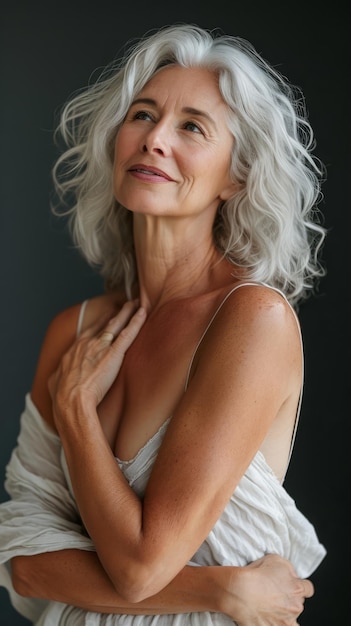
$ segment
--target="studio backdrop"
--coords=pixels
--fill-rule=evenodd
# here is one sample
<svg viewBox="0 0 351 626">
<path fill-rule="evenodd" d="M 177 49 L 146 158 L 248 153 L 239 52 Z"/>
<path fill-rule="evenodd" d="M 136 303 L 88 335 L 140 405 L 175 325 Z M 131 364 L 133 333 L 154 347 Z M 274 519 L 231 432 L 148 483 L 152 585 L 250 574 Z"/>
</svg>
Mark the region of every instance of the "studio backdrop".
<svg viewBox="0 0 351 626">
<path fill-rule="evenodd" d="M 0 487 L 1 502 L 8 498 L 4 488 L 5 468 L 16 441 L 25 394 L 30 389 L 42 340 L 49 321 L 63 308 L 102 292 L 102 280 L 82 259 L 71 243 L 65 223 L 54 218 L 50 213 L 51 167 L 56 156 L 52 133 L 56 112 L 73 91 L 86 85 L 92 75 L 121 51 L 126 42 L 156 27 L 176 22 L 191 22 L 249 39 L 263 56 L 303 90 L 317 143 L 317 154 L 326 165 L 327 175 L 321 207 L 329 233 L 324 251 L 328 274 L 321 284 L 318 295 L 301 307 L 300 314 L 305 347 L 306 373 L 302 413 L 286 485 L 298 506 L 313 523 L 329 554 L 312 578 L 316 588 L 315 596 L 308 601 L 300 623 L 304 626 L 340 626 L 349 611 L 348 595 L 351 587 L 349 563 L 349 432 L 350 411 L 347 393 L 349 382 L 350 334 L 349 276 L 347 254 L 350 249 L 350 210 L 349 107 L 345 97 L 350 71 L 350 59 L 346 33 L 347 17 L 335 4 L 328 7 L 263 2 L 232 3 L 221 0 L 209 4 L 199 0 L 157 4 L 138 1 L 128 3 L 100 1 L 92 3 L 68 1 L 29 2 L 14 0 L 2 4 L 0 24 L 1 76 L 0 261 L 1 283 L 0 331 L 1 353 Z M 0 626 L 22 626 L 28 623 L 13 610 L 6 591 L 0 587 Z"/>
</svg>

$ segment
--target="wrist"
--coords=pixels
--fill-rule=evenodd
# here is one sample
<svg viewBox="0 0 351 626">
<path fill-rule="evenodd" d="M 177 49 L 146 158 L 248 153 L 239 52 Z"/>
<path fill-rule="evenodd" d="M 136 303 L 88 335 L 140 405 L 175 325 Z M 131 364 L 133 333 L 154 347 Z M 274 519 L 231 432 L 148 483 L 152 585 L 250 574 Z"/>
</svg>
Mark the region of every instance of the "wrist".
<svg viewBox="0 0 351 626">
<path fill-rule="evenodd" d="M 241 623 L 245 612 L 245 589 L 248 584 L 247 577 L 247 568 L 238 566 L 219 566 L 214 568 L 212 573 L 213 579 L 212 596 L 215 603 L 215 610 L 220 613 L 227 615 L 233 620 Z"/>
<path fill-rule="evenodd" d="M 228 574 L 225 567 L 219 566 L 205 566 L 203 567 L 196 567 L 192 568 L 198 573 L 201 574 L 202 585 L 201 586 L 203 606 L 202 610 L 218 613 L 225 613 L 225 609 L 228 603 L 228 594 L 227 590 L 228 580 Z"/>
<path fill-rule="evenodd" d="M 79 389 L 69 396 L 69 397 L 58 392 L 53 402 L 53 411 L 56 427 L 61 437 L 65 435 L 73 437 L 76 432 L 80 439 L 83 432 L 87 433 L 89 424 L 94 425 L 97 418 L 96 406 L 85 389 Z"/>
</svg>

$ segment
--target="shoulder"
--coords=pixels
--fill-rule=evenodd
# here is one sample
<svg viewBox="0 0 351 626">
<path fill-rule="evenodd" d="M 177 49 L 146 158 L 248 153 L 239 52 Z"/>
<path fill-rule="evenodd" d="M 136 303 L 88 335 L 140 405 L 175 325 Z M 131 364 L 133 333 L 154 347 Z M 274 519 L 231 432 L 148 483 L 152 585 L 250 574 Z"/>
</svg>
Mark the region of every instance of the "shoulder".
<svg viewBox="0 0 351 626">
<path fill-rule="evenodd" d="M 267 328 L 273 325 L 276 330 L 277 326 L 287 330 L 291 323 L 294 330 L 299 330 L 299 324 L 297 316 L 292 307 L 282 293 L 272 287 L 258 283 L 241 283 L 228 292 L 222 301 L 214 321 L 218 317 L 223 323 L 226 319 L 230 324 L 238 325 L 242 328 L 263 324 Z"/>
<path fill-rule="evenodd" d="M 120 294 L 103 294 L 94 297 L 83 303 L 75 304 L 59 312 L 50 322 L 47 328 L 41 348 L 31 390 L 31 398 L 39 412 L 49 425 L 53 426 L 51 407 L 51 400 L 48 388 L 48 382 L 50 377 L 55 371 L 58 366 L 63 355 L 77 338 L 78 323 L 81 322 L 81 330 L 113 315 L 124 302 Z M 80 319 L 84 303 L 84 317 Z"/>
<path fill-rule="evenodd" d="M 228 362 L 232 361 L 231 355 L 235 355 L 236 359 L 248 357 L 253 362 L 257 359 L 277 359 L 282 362 L 288 355 L 295 360 L 301 358 L 301 337 L 298 319 L 293 309 L 282 293 L 266 285 L 245 283 L 238 285 L 228 291 L 220 303 L 198 351 L 198 361 L 204 356 L 204 360 L 223 359 Z"/>
<path fill-rule="evenodd" d="M 112 316 L 123 305 L 124 301 L 121 295 L 117 293 L 110 293 L 96 296 L 83 302 L 78 303 L 67 308 L 59 312 L 51 321 L 48 326 L 45 336 L 43 348 L 48 347 L 60 358 L 72 342 L 76 339 L 79 327 L 81 331 L 95 324 L 102 318 Z"/>
<path fill-rule="evenodd" d="M 303 363 L 301 338 L 298 321 L 292 308 L 282 294 L 266 286 L 253 284 L 242 286 L 227 293 L 216 312 L 196 351 L 192 364 L 188 390 L 191 386 L 194 394 L 201 394 L 201 402 L 210 403 L 214 397 L 217 403 L 222 403 L 224 412 L 228 407 L 229 414 L 246 415 L 254 407 L 261 406 L 267 416 L 274 416 L 288 398 L 297 398 L 300 392 Z"/>
<path fill-rule="evenodd" d="M 283 355 L 294 347 L 297 355 L 301 349 L 301 337 L 299 321 L 292 307 L 282 293 L 271 287 L 260 284 L 243 284 L 232 292 L 224 303 L 219 313 L 216 326 L 219 333 L 221 326 L 228 337 L 232 337 L 236 345 L 247 344 L 258 351 L 261 344 L 272 353 L 275 347 Z"/>
</svg>

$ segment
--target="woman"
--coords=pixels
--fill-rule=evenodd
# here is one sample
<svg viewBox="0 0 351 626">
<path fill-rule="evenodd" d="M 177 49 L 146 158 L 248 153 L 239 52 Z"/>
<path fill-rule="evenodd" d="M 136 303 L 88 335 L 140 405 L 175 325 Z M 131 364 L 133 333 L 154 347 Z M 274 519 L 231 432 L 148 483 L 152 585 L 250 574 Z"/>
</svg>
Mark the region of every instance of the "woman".
<svg viewBox="0 0 351 626">
<path fill-rule="evenodd" d="M 292 449 L 301 403 L 303 360 L 301 336 L 295 309 L 324 273 L 317 257 L 326 232 L 316 220 L 322 170 L 311 152 L 313 137 L 298 94 L 242 39 L 212 34 L 196 26 L 176 25 L 154 32 L 130 50 L 118 67 L 112 67 L 64 107 L 59 129 L 68 146 L 53 170 L 59 200 L 75 198 L 68 210 L 74 239 L 89 263 L 99 266 L 106 281 L 106 293 L 62 312 L 50 323 L 22 420 L 20 438 L 9 465 L 6 485 L 12 500 L 2 506 L 3 562 L 11 560 L 13 585 L 19 596 L 44 599 L 44 606 L 27 611 L 38 625 L 229 624 L 294 624 L 313 588 L 307 578 L 326 555 L 314 529 L 282 487 Z M 277 608 L 275 583 L 282 584 Z"/>
</svg>

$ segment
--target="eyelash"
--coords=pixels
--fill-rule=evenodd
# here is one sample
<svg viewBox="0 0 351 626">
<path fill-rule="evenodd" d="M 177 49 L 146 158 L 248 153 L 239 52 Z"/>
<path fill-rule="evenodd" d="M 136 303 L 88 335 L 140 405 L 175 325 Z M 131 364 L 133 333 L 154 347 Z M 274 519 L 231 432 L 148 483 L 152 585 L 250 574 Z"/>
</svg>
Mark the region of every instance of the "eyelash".
<svg viewBox="0 0 351 626">
<path fill-rule="evenodd" d="M 153 121 L 155 121 L 153 116 L 148 112 L 143 110 L 135 112 L 136 113 L 132 114 L 132 118 L 133 120 L 144 119 L 147 117 L 151 119 Z M 198 130 L 194 131 L 205 136 L 205 133 L 201 127 L 196 123 L 192 121 L 188 121 L 183 124 L 184 128 L 185 128 L 190 125 L 194 127 Z"/>
<path fill-rule="evenodd" d="M 204 135 L 204 131 L 202 129 L 197 123 L 190 121 L 189 121 L 185 123 L 185 126 L 188 125 L 194 126 L 197 130 L 200 133 Z"/>
<path fill-rule="evenodd" d="M 137 112 L 133 114 L 132 118 L 133 120 L 138 119 L 143 119 L 144 115 L 146 118 L 146 116 L 153 120 L 153 118 L 151 114 L 145 111 L 137 111 Z"/>
</svg>

